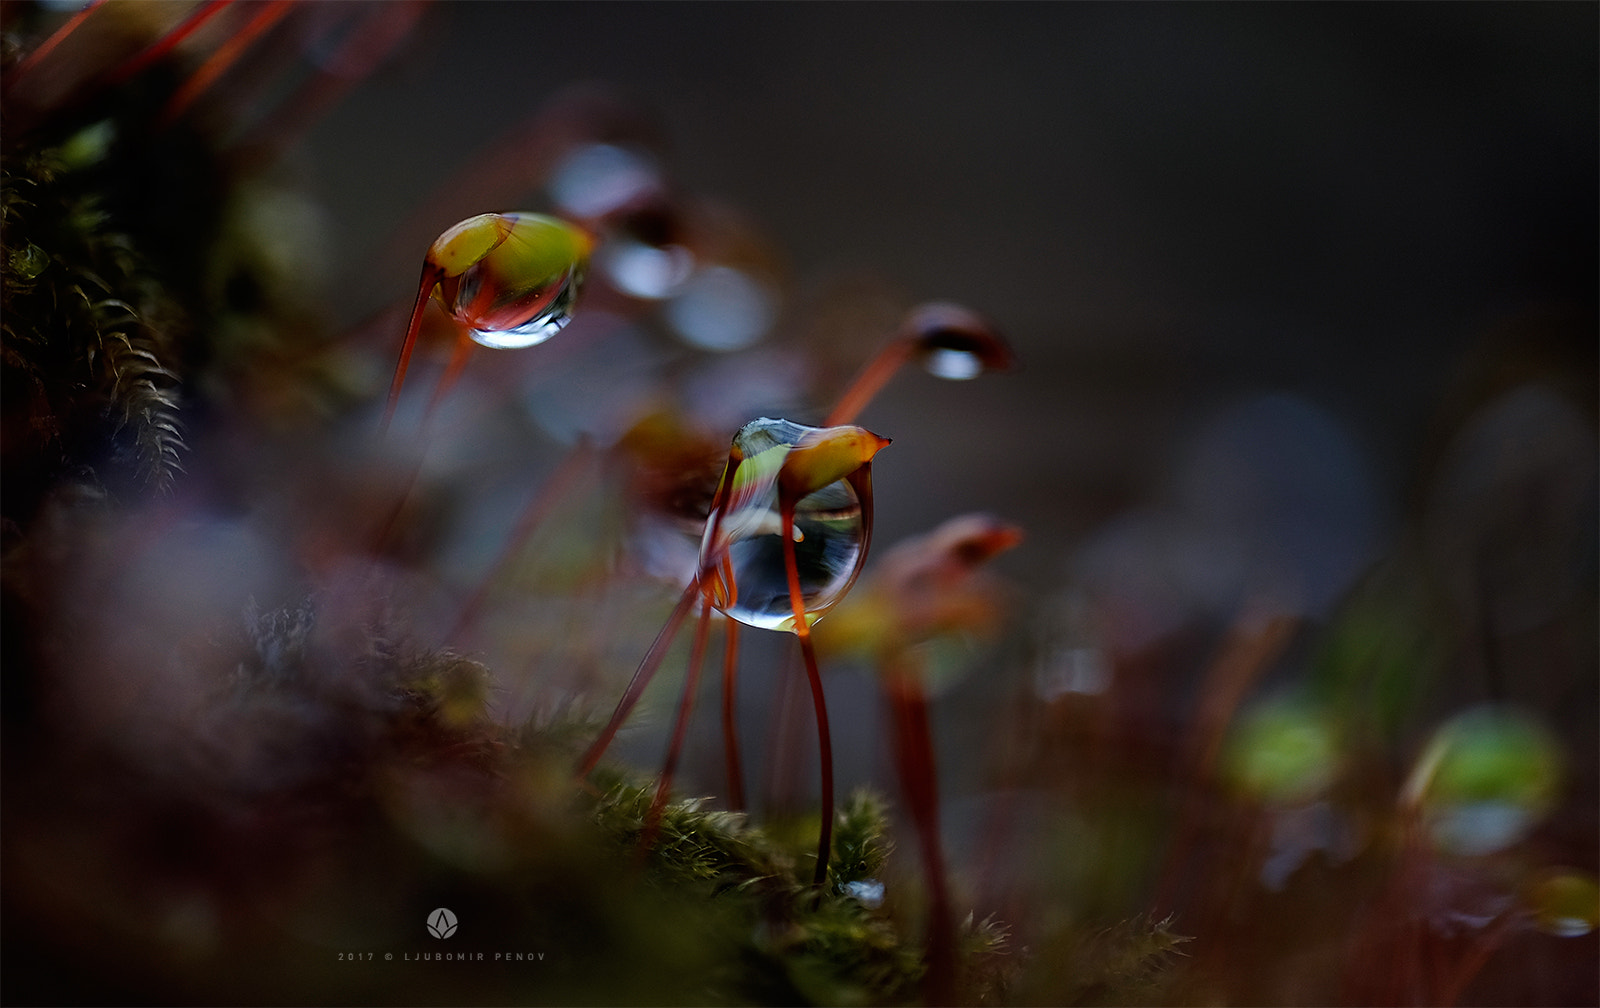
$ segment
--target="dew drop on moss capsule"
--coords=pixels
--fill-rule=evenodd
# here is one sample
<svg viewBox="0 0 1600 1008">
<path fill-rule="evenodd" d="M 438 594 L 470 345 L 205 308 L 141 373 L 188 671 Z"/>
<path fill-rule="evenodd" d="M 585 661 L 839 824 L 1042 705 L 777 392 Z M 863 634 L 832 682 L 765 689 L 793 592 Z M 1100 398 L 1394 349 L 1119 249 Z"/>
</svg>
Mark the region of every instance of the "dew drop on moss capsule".
<svg viewBox="0 0 1600 1008">
<path fill-rule="evenodd" d="M 582 279 L 588 247 L 587 239 L 574 226 L 554 218 L 528 213 L 485 214 L 462 222 L 439 238 L 435 250 L 458 243 L 468 256 L 477 256 L 457 272 L 448 271 L 439 282 L 436 295 L 449 314 L 469 329 L 471 338 L 480 345 L 504 350 L 533 346 L 548 340 L 568 324 Z"/>
<path fill-rule="evenodd" d="M 714 605 L 727 616 L 749 626 L 791 631 L 795 624 L 784 557 L 784 534 L 793 540 L 801 593 L 808 622 L 844 595 L 859 573 L 870 534 L 870 502 L 864 506 L 863 496 L 871 496 L 865 465 L 847 478 L 835 479 L 795 500 L 792 527 L 783 528 L 780 473 L 791 452 L 805 440 L 827 430 L 782 420 L 762 418 L 748 423 L 734 438 L 728 469 L 724 474 L 726 503 L 709 516 L 700 552 Z"/>
</svg>

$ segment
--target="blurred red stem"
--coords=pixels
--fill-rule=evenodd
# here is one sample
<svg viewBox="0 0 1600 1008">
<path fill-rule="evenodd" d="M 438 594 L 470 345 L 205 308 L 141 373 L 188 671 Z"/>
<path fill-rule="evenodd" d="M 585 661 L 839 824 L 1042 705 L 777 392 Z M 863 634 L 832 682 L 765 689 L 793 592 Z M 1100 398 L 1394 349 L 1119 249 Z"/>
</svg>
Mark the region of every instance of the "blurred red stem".
<svg viewBox="0 0 1600 1008">
<path fill-rule="evenodd" d="M 1158 886 L 1155 905 L 1159 908 L 1169 907 L 1195 837 L 1210 784 L 1210 779 L 1228 725 L 1253 684 L 1287 646 L 1297 621 L 1291 617 L 1248 611 L 1236 620 L 1222 649 L 1212 663 L 1202 685 L 1199 705 L 1186 751 L 1190 766 L 1179 774 L 1186 782 L 1186 795 Z"/>
<path fill-rule="evenodd" d="M 386 434 L 396 411 L 400 393 L 421 325 L 422 318 L 434 288 L 443 277 L 443 270 L 429 262 L 423 265 L 418 292 L 408 324 L 389 393 L 380 429 L 380 434 Z"/>
<path fill-rule="evenodd" d="M 660 817 L 670 791 L 671 785 L 684 743 L 697 692 L 709 635 L 711 607 L 703 604 L 698 622 L 689 660 L 689 665 L 677 716 L 655 795 L 645 818 L 640 839 L 640 849 L 645 850 L 652 846 L 658 832 Z"/>
<path fill-rule="evenodd" d="M 190 13 L 186 19 L 164 35 L 157 41 L 126 61 L 106 79 L 106 86 L 115 86 L 128 80 L 163 58 L 197 30 L 231 4 L 232 0 L 209 0 Z"/>
<path fill-rule="evenodd" d="M 599 762 L 617 732 L 659 668 L 675 635 L 694 603 L 700 600 L 701 591 L 698 580 L 686 588 L 631 680 L 607 724 L 585 755 L 579 767 L 578 776 L 580 780 L 588 776 Z"/>
<path fill-rule="evenodd" d="M 794 630 L 798 638 L 811 689 L 818 732 L 820 760 L 821 822 L 814 885 L 821 887 L 826 881 L 835 806 L 831 738 L 825 700 L 799 579 L 798 564 L 793 536 L 789 531 L 793 529 L 796 502 L 783 495 L 779 501 L 781 535 L 791 604 L 795 621 Z"/>
<path fill-rule="evenodd" d="M 447 394 L 458 381 L 472 355 L 473 351 L 477 344 L 470 338 L 464 326 L 458 330 L 457 339 L 446 367 L 425 408 L 421 424 L 426 426 Z"/>
<path fill-rule="evenodd" d="M 554 472 L 533 496 L 520 516 L 505 545 L 489 570 L 460 611 L 451 634 L 451 638 L 457 638 L 472 627 L 491 588 L 505 569 L 548 517 L 556 502 L 566 495 L 593 455 L 592 445 L 587 435 L 582 435 Z"/>
<path fill-rule="evenodd" d="M 11 87 L 26 79 L 38 64 L 42 61 L 67 38 L 81 27 L 84 23 L 106 0 L 94 0 L 70 18 L 23 59 L 16 66 L 5 79 L 5 90 L 9 91 Z"/>
<path fill-rule="evenodd" d="M 169 125 L 175 120 L 240 58 L 257 39 L 268 31 L 294 8 L 294 0 L 271 0 L 259 7 L 255 14 L 238 33 L 232 36 L 204 62 L 172 96 L 162 116 L 162 125 Z"/>
<path fill-rule="evenodd" d="M 915 669 L 906 668 L 902 659 L 889 659 L 883 664 L 883 690 L 890 714 L 892 747 L 902 790 L 918 836 L 929 893 L 928 971 L 924 979 L 924 992 L 929 1005 L 950 1004 L 955 982 L 955 929 L 944 864 L 940 831 L 936 759 L 930 725 L 929 704 Z"/>
<path fill-rule="evenodd" d="M 348 32 L 342 44 L 332 57 L 320 65 L 241 145 L 246 148 L 283 150 L 325 109 L 332 105 L 349 89 L 367 75 L 413 30 L 428 0 L 374 4 Z M 230 0 L 210 0 L 209 6 L 224 4 Z"/>
<path fill-rule="evenodd" d="M 894 375 L 913 355 L 917 341 L 909 336 L 898 336 L 874 357 L 858 374 L 824 421 L 823 426 L 828 427 L 850 424 Z"/>
</svg>

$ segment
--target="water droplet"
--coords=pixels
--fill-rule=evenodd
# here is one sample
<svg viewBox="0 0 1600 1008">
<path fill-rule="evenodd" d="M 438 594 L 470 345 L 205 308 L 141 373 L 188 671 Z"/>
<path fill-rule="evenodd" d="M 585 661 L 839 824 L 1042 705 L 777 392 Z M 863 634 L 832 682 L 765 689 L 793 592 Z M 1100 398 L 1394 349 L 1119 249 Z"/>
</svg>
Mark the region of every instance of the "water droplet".
<svg viewBox="0 0 1600 1008">
<path fill-rule="evenodd" d="M 589 240 L 575 227 L 557 219 L 532 213 L 484 214 L 482 228 L 492 227 L 498 236 L 484 253 L 461 270 L 443 277 L 436 293 L 449 314 L 471 330 L 470 336 L 481 345 L 502 350 L 533 346 L 548 340 L 570 322 L 586 262 Z"/>
<path fill-rule="evenodd" d="M 1594 930 L 1600 922 L 1600 887 L 1593 875 L 1570 869 L 1551 869 L 1526 890 L 1525 901 L 1541 931 L 1559 937 L 1580 937 Z"/>
<path fill-rule="evenodd" d="M 712 595 L 717 608 L 731 618 L 751 626 L 772 629 L 793 629 L 795 621 L 789 591 L 783 536 L 792 539 L 805 611 L 812 615 L 838 601 L 854 581 L 864 559 L 870 528 L 857 487 L 843 477 L 801 497 L 795 504 L 793 525 L 785 529 L 780 508 L 779 476 L 787 456 L 805 437 L 825 430 L 786 421 L 763 418 L 750 422 L 735 436 L 720 498 L 726 502 L 709 516 L 701 549 L 701 562 L 713 580 Z"/>
<path fill-rule="evenodd" d="M 1553 806 L 1563 771 L 1563 757 L 1559 742 L 1541 723 L 1518 711 L 1484 705 L 1457 715 L 1438 729 L 1414 767 L 1404 793 L 1407 801 L 1421 803 L 1432 840 L 1444 849 L 1469 856 L 1491 853 L 1520 842 Z"/>
<path fill-rule="evenodd" d="M 1510 846 L 1522 838 L 1530 828 L 1535 818 L 1528 809 L 1508 802 L 1482 801 L 1443 806 L 1433 812 L 1428 822 L 1431 839 L 1442 849 L 1464 856 L 1479 856 L 1492 853 Z"/>
<path fill-rule="evenodd" d="M 1278 804 L 1302 803 L 1321 793 L 1332 783 L 1339 769 L 1338 737 L 1326 713 L 1309 705 L 1286 700 L 1268 700 L 1243 713 L 1230 730 L 1224 754 L 1224 772 L 1231 785 L 1255 800 Z"/>
<path fill-rule="evenodd" d="M 949 380 L 971 380 L 987 371 L 1004 370 L 1013 365 L 1014 358 L 1010 349 L 989 323 L 978 314 L 962 306 L 944 302 L 933 302 L 916 307 L 907 318 L 906 327 L 915 335 L 925 369 L 932 375 Z"/>
</svg>

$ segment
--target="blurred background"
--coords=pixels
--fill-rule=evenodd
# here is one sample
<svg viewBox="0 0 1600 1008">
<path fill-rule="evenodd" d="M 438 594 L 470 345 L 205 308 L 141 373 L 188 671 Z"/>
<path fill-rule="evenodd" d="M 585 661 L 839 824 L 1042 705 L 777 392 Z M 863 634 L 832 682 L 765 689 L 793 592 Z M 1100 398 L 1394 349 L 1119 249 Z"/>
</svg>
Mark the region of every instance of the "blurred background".
<svg viewBox="0 0 1600 1008">
<path fill-rule="evenodd" d="M 120 153 L 142 91 L 90 88 L 194 8 L 113 2 L 23 75 L 20 62 L 71 10 L 7 4 L 9 159 L 32 137 L 76 138 L 102 115 L 125 131 L 99 156 L 137 160 L 106 192 L 179 251 L 195 312 L 168 349 L 186 461 L 165 497 L 116 481 L 114 452 L 21 451 L 38 400 L 8 383 L 7 730 L 40 754 L 8 748 L 8 888 L 7 946 L 72 884 L 50 837 L 139 801 L 42 799 L 104 760 L 149 766 L 151 801 L 171 801 L 170 767 L 229 753 L 222 847 L 269 796 L 298 795 L 324 748 L 304 699 L 215 721 L 208 664 L 291 678 L 288 638 L 393 657 L 359 632 L 462 653 L 487 676 L 480 715 L 504 730 L 605 717 L 666 614 L 687 557 L 674 466 L 693 476 L 745 420 L 766 414 L 814 424 L 916 303 L 951 300 L 982 314 L 1016 351 L 1013 370 L 952 382 L 907 367 L 857 421 L 894 441 L 873 464 L 877 526 L 852 625 L 915 605 L 877 576 L 894 547 L 969 512 L 1016 525 L 1024 539 L 954 587 L 983 603 L 927 639 L 832 648 L 820 622 L 841 785 L 899 794 L 873 668 L 893 646 L 914 651 L 932 699 L 949 867 L 961 905 L 1011 924 L 1021 970 L 1003 1001 L 1592 1004 L 1596 998 L 1597 682 L 1597 10 L 1592 4 L 294 4 L 179 111 L 193 140 Z M 390 440 L 374 439 L 424 251 L 444 228 L 475 213 L 516 209 L 580 218 L 602 235 L 573 324 L 537 348 L 476 352 L 435 412 L 424 407 L 450 352 L 444 316 L 430 315 Z M 25 948 L 49 963 L 95 962 L 87 992 L 232 999 L 218 951 L 267 945 L 286 896 L 197 880 L 136 979 L 103 947 L 164 892 L 131 896 L 86 939 L 68 912 Z M 746 633 L 740 691 L 752 813 L 779 815 L 815 802 L 814 754 L 787 636 Z M 1165 914 L 1189 941 L 1155 987 L 1083 989 L 1063 948 L 1106 927 Z M 671 660 L 610 754 L 648 775 L 658 767 L 683 670 Z M 175 48 L 156 115 L 271 4 L 238 3 Z M 686 793 L 723 794 L 722 746 L 709 686 L 679 779 Z M 272 989 L 275 999 L 386 999 L 395 988 L 322 978 Z M 578 997 L 580 973 L 555 995 L 437 983 L 421 1000 Z M 531 539 L 515 539 L 520 514 L 551 484 L 563 488 Z M 623 460 L 566 479 L 572 450 Z M 356 922 L 343 933 L 379 946 L 389 926 Z M 296 892 L 333 903 L 320 868 Z M 905 831 L 897 862 L 916 879 L 915 845 Z M 55 1000 L 33 973 L 18 993 Z M 142 171 L 166 180 L 118 197 Z"/>
</svg>

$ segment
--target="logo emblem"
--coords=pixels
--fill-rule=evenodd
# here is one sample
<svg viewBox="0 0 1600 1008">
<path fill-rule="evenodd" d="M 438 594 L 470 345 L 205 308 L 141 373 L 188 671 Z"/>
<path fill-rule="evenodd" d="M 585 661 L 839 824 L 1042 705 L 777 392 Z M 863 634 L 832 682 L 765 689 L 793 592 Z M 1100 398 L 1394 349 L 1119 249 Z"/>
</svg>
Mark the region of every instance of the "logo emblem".
<svg viewBox="0 0 1600 1008">
<path fill-rule="evenodd" d="M 427 922 L 427 929 L 432 936 L 439 939 L 445 939 L 451 937 L 456 931 L 458 922 L 455 914 L 447 908 L 440 908 L 433 911 L 429 916 Z"/>
</svg>

